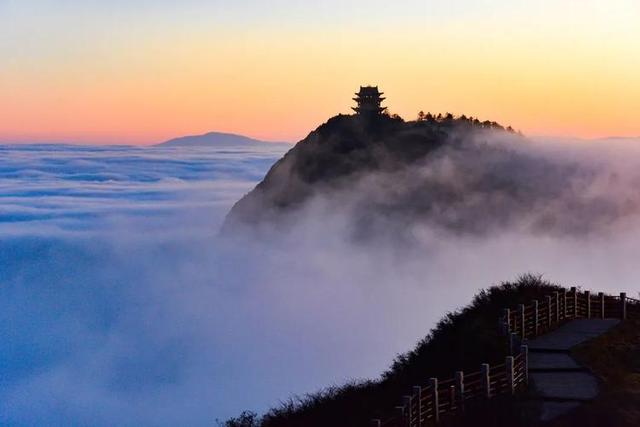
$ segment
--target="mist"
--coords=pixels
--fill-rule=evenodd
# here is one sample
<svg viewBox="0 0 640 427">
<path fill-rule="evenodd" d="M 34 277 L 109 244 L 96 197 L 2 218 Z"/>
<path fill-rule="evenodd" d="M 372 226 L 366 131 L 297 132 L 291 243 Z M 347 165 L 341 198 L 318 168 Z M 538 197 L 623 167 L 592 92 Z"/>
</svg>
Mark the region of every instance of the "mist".
<svg viewBox="0 0 640 427">
<path fill-rule="evenodd" d="M 217 231 L 231 205 L 258 182 L 282 152 L 272 149 L 240 152 L 162 149 L 4 146 L 0 166 L 0 283 L 0 338 L 4 343 L 0 357 L 6 373 L 0 383 L 0 419 L 4 424 L 177 425 L 209 425 L 247 409 L 261 412 L 287 398 L 353 379 L 377 378 L 398 354 L 409 350 L 446 312 L 465 305 L 478 290 L 525 273 L 536 273 L 565 286 L 635 294 L 640 231 L 638 225 L 639 141 L 506 140 L 486 134 L 462 147 L 446 148 L 406 169 L 365 173 L 328 191 L 323 190 L 282 219 L 287 225 L 220 236 Z M 409 211 L 395 208 L 408 200 Z"/>
</svg>

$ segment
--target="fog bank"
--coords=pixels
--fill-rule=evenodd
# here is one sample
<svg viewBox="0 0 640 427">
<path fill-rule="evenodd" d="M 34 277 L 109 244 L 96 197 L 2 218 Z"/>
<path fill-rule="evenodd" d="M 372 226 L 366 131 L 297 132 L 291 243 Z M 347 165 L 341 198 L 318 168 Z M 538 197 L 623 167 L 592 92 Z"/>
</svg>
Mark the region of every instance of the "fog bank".
<svg viewBox="0 0 640 427">
<path fill-rule="evenodd" d="M 216 232 L 230 206 L 261 178 L 281 152 L 158 151 L 149 149 L 21 148 L 3 146 L 0 162 L 0 283 L 0 338 L 5 344 L 0 354 L 6 373 L 0 385 L 0 419 L 4 424 L 207 425 L 246 409 L 262 411 L 295 393 L 305 393 L 352 378 L 376 378 L 398 353 L 409 350 L 445 312 L 466 304 L 477 290 L 531 271 L 563 285 L 637 294 L 637 253 L 640 248 L 638 214 L 638 146 L 628 143 L 573 143 L 544 140 L 502 149 L 445 151 L 409 169 L 366 174 L 330 193 L 320 193 L 287 219 L 289 229 L 222 237 Z M 397 213 L 361 215 L 372 206 L 389 206 L 420 194 L 431 197 L 425 221 L 403 221 Z M 415 182 L 413 190 L 397 182 Z"/>
</svg>

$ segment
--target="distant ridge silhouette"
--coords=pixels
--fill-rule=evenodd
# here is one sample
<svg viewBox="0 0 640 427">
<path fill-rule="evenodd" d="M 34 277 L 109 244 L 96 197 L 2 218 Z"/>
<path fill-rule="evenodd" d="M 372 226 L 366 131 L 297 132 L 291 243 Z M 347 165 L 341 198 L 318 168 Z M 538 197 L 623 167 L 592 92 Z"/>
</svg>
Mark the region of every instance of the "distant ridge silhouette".
<svg viewBox="0 0 640 427">
<path fill-rule="evenodd" d="M 259 140 L 241 135 L 231 133 L 215 132 L 210 132 L 205 134 L 185 136 L 171 139 L 154 146 L 176 147 L 210 146 L 231 147 L 272 144 L 285 144 L 285 142 L 271 142 Z"/>
</svg>

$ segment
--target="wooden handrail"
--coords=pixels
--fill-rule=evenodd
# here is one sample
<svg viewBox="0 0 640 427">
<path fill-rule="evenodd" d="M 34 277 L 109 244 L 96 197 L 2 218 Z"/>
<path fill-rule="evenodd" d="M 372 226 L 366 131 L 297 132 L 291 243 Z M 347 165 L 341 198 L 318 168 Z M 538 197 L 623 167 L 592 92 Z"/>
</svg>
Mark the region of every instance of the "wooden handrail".
<svg viewBox="0 0 640 427">
<path fill-rule="evenodd" d="M 525 345 L 517 356 L 508 356 L 503 364 L 492 366 L 485 364 L 482 370 L 466 374 L 460 374 L 453 378 L 438 382 L 436 378 L 431 379 L 428 386 L 413 386 L 413 393 L 409 396 L 405 396 L 403 405 L 396 408 L 403 408 L 401 417 L 396 415 L 385 420 L 372 420 L 372 426 L 376 421 L 380 421 L 380 426 L 416 426 L 423 425 L 427 420 L 436 421 L 443 415 L 460 410 L 465 406 L 461 402 L 483 398 L 489 398 L 503 394 L 510 394 L 523 384 L 527 375 L 526 356 L 527 349 Z"/>
</svg>

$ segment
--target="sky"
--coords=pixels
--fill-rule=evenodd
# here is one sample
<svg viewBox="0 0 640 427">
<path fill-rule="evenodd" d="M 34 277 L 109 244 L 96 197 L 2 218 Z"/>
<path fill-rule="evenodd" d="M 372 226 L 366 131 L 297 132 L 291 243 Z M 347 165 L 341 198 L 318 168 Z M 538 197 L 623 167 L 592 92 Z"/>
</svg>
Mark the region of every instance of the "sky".
<svg viewBox="0 0 640 427">
<path fill-rule="evenodd" d="M 640 67 L 640 3 L 634 0 L 459 0 L 445 1 L 417 0 L 294 1 L 144 0 L 0 0 L 0 142 L 57 141 L 100 143 L 151 144 L 177 136 L 215 130 L 239 133 L 268 140 L 297 141 L 334 114 L 350 112 L 352 93 L 362 84 L 378 84 L 386 94 L 389 110 L 411 120 L 419 110 L 469 115 L 501 122 L 529 134 L 588 138 L 640 135 L 640 88 L 637 71 Z"/>
</svg>

